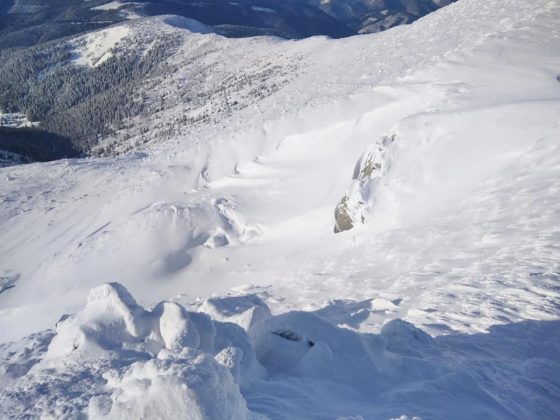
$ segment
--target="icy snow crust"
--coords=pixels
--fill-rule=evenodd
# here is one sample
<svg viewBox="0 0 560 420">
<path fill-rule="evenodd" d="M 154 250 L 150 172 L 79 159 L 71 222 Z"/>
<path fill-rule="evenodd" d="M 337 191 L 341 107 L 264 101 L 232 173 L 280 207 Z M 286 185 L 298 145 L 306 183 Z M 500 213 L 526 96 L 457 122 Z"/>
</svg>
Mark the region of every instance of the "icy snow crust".
<svg viewBox="0 0 560 420">
<path fill-rule="evenodd" d="M 263 414 L 271 418 L 399 417 L 450 418 L 560 418 L 559 350 L 560 280 L 560 118 L 560 5 L 557 1 L 462 0 L 410 25 L 374 35 L 335 40 L 315 38 L 295 42 L 266 38 L 232 40 L 200 32 L 172 19 L 140 19 L 122 25 L 132 29 L 122 42 L 147 44 L 156 29 L 176 33 L 184 40 L 169 61 L 183 67 L 163 81 L 146 80 L 146 97 L 156 105 L 161 96 L 172 105 L 130 125 L 151 131 L 155 140 L 140 151 L 117 158 L 73 160 L 0 169 L 0 343 L 1 368 L 0 417 L 24 415 L 114 417 L 133 413 L 138 417 L 165 417 L 166 410 L 207 418 L 240 418 Z M 194 110 L 172 96 L 193 79 L 215 94 L 201 113 L 222 108 L 181 136 L 163 139 L 167 124 Z M 346 194 L 353 228 L 335 234 L 335 210 Z M 258 75 L 264 93 L 252 92 L 254 81 L 223 90 L 229 76 Z M 121 285 L 99 285 L 107 280 L 121 282 L 145 307 L 138 306 Z M 74 313 L 51 330 L 62 314 Z"/>
<path fill-rule="evenodd" d="M 356 418 L 394 418 L 406 413 L 429 418 L 554 418 L 558 412 L 553 395 L 545 395 L 542 390 L 557 394 L 558 379 L 557 353 L 560 345 L 557 321 L 546 326 L 530 322 L 492 328 L 489 334 L 448 336 L 434 339 L 411 324 L 400 320 L 389 321 L 378 334 L 363 334 L 337 327 L 312 313 L 297 311 L 275 316 L 270 315 L 264 303 L 255 297 L 214 299 L 211 306 L 223 315 L 223 322 L 214 321 L 203 312 L 191 312 L 175 302 L 160 302 L 151 311 L 139 306 L 123 286 L 113 283 L 99 286 L 90 292 L 84 310 L 60 320 L 54 333 L 49 331 L 28 338 L 40 344 L 33 343 L 34 355 L 1 346 L 4 386 L 0 395 L 0 414 L 13 419 L 25 415 L 58 418 L 75 418 L 85 414 L 91 418 L 186 418 L 190 419 L 333 418 L 352 415 Z M 244 328 L 227 320 L 252 319 Z"/>
</svg>

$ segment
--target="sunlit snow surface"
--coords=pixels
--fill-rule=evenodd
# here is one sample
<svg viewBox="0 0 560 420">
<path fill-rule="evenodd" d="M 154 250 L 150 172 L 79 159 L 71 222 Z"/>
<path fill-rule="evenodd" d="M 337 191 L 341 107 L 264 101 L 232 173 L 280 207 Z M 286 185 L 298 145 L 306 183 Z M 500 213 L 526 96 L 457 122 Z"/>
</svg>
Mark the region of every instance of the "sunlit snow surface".
<svg viewBox="0 0 560 420">
<path fill-rule="evenodd" d="M 129 35 L 129 28 L 123 25 L 119 25 L 84 35 L 76 40 L 73 62 L 73 64 L 94 67 L 98 66 L 109 59 L 112 55 L 112 49 L 116 47 L 121 41 Z"/>
<path fill-rule="evenodd" d="M 558 322 L 529 321 L 491 328 L 488 334 L 459 334 L 434 338 L 405 321 L 393 320 L 386 323 L 379 334 L 362 334 L 334 326 L 316 313 L 295 311 L 273 317 L 264 303 L 254 295 L 211 299 L 204 307 L 216 320 L 201 312 L 189 312 L 175 302 L 162 302 L 149 311 L 139 306 L 124 287 L 114 283 L 99 286 L 90 292 L 84 310 L 61 320 L 53 330 L 33 335 L 15 344 L 2 345 L 3 389 L 0 399 L 2 410 L 7 417 L 38 416 L 57 418 L 75 418 L 84 414 L 92 418 L 177 418 L 200 419 L 325 418 L 354 415 L 358 418 L 395 418 L 412 413 L 429 418 L 508 418 L 555 417 L 558 376 L 557 354 L 559 341 L 552 332 L 560 326 Z"/>
<path fill-rule="evenodd" d="M 560 86 L 560 5 L 555 1 L 500 1 L 462 0 L 410 25 L 379 34 L 334 41 L 321 38 L 286 42 L 270 39 L 226 40 L 215 35 L 190 34 L 185 42 L 209 42 L 228 57 L 242 57 L 250 66 L 253 54 L 298 63 L 292 77 L 274 94 L 188 136 L 152 145 L 147 151 L 118 158 L 78 160 L 0 168 L 0 341 L 17 341 L 1 347 L 0 411 L 5 416 L 32 415 L 151 416 L 174 412 L 197 418 L 241 418 L 260 414 L 273 418 L 399 417 L 450 418 L 556 418 L 560 416 Z M 395 139 L 384 152 L 384 175 L 360 186 L 367 223 L 334 235 L 334 207 L 352 188 L 355 164 L 386 136 Z M 104 286 L 93 291 L 83 310 L 89 290 L 111 280 L 122 283 L 148 311 L 136 305 L 120 285 Z M 213 337 L 214 344 L 203 345 L 188 334 Z M 62 314 L 79 313 L 64 320 L 51 332 Z M 157 302 L 172 299 L 182 306 Z"/>
</svg>

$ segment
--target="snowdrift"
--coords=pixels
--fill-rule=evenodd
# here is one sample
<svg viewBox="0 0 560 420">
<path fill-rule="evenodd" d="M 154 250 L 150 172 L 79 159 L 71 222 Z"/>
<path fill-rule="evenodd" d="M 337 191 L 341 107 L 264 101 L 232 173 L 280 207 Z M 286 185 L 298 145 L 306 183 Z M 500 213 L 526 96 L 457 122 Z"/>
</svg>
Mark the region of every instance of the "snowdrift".
<svg viewBox="0 0 560 420">
<path fill-rule="evenodd" d="M 162 302 L 149 310 L 141 307 L 121 284 L 109 283 L 91 289 L 85 308 L 76 314 L 63 316 L 54 330 L 36 334 L 21 341 L 0 346 L 0 417 L 7 418 L 28 416 L 47 418 L 160 418 L 217 419 L 344 418 L 395 418 L 401 416 L 419 416 L 425 418 L 528 418 L 534 415 L 553 418 L 559 414 L 557 405 L 560 365 L 557 356 L 560 346 L 559 322 L 533 323 L 504 327 L 479 336 L 449 336 L 436 339 L 409 323 L 396 319 L 386 323 L 379 335 L 363 334 L 337 327 L 315 314 L 299 311 L 273 316 L 263 302 L 253 295 L 215 298 L 201 306 L 222 318 L 219 322 L 203 312 L 193 312 L 174 302 Z M 502 393 L 508 382 L 518 382 L 515 394 Z M 519 395 L 524 395 L 525 401 L 516 400 Z"/>
</svg>

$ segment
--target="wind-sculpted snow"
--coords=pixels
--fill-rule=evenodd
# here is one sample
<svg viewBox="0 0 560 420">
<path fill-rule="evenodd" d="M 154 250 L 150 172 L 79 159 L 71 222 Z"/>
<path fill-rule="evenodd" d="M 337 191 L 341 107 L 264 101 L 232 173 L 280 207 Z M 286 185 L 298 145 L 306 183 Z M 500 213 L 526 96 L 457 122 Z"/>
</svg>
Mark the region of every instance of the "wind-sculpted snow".
<svg viewBox="0 0 560 420">
<path fill-rule="evenodd" d="M 397 319 L 387 322 L 378 335 L 362 334 L 338 327 L 311 313 L 299 311 L 273 317 L 264 303 L 254 296 L 213 299 L 210 307 L 222 314 L 223 321 L 213 320 L 203 312 L 191 312 L 175 302 L 161 302 L 149 311 L 139 305 L 123 286 L 109 282 L 90 291 L 84 310 L 72 315 L 66 315 L 57 323 L 55 332 L 49 331 L 0 347 L 0 416 L 8 418 L 22 417 L 155 418 L 176 417 L 194 419 L 282 419 L 297 418 L 317 419 L 353 416 L 370 419 L 410 416 L 466 419 L 481 415 L 488 418 L 529 417 L 533 414 L 545 418 L 555 418 L 560 412 L 554 402 L 558 399 L 560 335 L 557 322 L 516 324 L 478 336 L 454 335 L 435 339 L 411 324 Z M 227 320 L 243 320 L 243 313 L 255 313 L 256 308 L 261 312 L 245 329 Z M 508 391 L 508 383 L 520 381 L 514 392 Z M 515 400 L 522 393 L 526 401 Z"/>
<path fill-rule="evenodd" d="M 69 417 L 165 416 L 169 412 L 210 417 L 326 418 L 559 418 L 560 414 L 558 342 L 560 311 L 560 157 L 558 145 L 560 105 L 559 2 L 461 0 L 413 24 L 376 35 L 336 40 L 317 38 L 294 42 L 265 38 L 234 40 L 163 25 L 161 19 L 137 20 L 113 53 L 132 45 L 148 45 L 160 27 L 182 39 L 167 62 L 178 71 L 144 80 L 149 117 L 128 120 L 131 139 L 114 147 L 145 149 L 119 157 L 80 159 L 0 168 L 0 342 L 2 367 L 0 417 L 36 416 Z M 346 193 L 352 206 L 353 229 L 333 234 L 333 211 Z M 125 285 L 95 286 L 108 279 Z M 205 95 L 193 97 L 199 86 Z M 142 304 L 135 303 L 123 286 Z"/>
<path fill-rule="evenodd" d="M 81 414 L 93 418 L 148 418 L 174 416 L 196 419 L 249 418 L 249 414 L 239 389 L 228 370 L 212 357 L 231 346 L 244 349 L 234 367 L 246 367 L 255 362 L 246 337 L 239 327 L 233 334 L 229 331 L 222 333 L 223 326 L 217 325 L 204 313 L 190 313 L 174 302 L 162 302 L 149 311 L 139 306 L 123 286 L 112 282 L 98 287 L 90 291 L 85 308 L 77 314 L 63 317 L 56 327 L 55 333 L 45 332 L 44 337 L 51 342 L 28 373 L 10 368 L 23 362 L 10 353 L 2 353 L 3 379 L 13 384 L 2 390 L 0 413 L 2 417 L 34 416 L 73 417 Z"/>
</svg>

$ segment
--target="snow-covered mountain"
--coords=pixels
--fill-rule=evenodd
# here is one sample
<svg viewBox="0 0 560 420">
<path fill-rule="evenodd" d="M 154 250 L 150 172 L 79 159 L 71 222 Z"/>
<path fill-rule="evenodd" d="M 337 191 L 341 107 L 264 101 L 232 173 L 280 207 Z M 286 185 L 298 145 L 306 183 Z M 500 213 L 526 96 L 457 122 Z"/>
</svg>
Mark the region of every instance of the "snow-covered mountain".
<svg viewBox="0 0 560 420">
<path fill-rule="evenodd" d="M 27 46 L 104 27 L 112 23 L 140 16 L 175 15 L 197 20 L 212 27 L 224 35 L 234 37 L 261 35 L 271 35 L 289 38 L 301 38 L 314 35 L 326 35 L 337 38 L 359 33 L 377 32 L 401 24 L 409 23 L 455 0 L 330 0 L 326 1 L 310 0 L 241 0 L 237 1 L 221 0 L 70 0 L 61 1 L 41 0 L 4 0 L 0 6 L 0 40 L 6 47 Z"/>
<path fill-rule="evenodd" d="M 297 41 L 263 37 L 235 39 L 223 37 L 205 25 L 171 15 L 137 18 L 66 40 L 74 67 L 94 70 L 100 61 L 147 54 L 160 35 L 173 42 L 163 65 L 139 78 L 134 92 L 145 105 L 138 115 L 129 116 L 94 149 L 102 156 L 0 168 L 0 410 L 0 417 L 227 418 L 555 418 L 560 415 L 559 243 L 560 201 L 560 30 L 560 5 L 554 0 L 460 0 L 417 21 L 376 34 L 334 40 L 321 36 Z"/>
<path fill-rule="evenodd" d="M 225 102 L 228 113 L 240 103 L 228 100 L 228 90 L 246 89 L 253 96 L 261 96 L 278 87 L 266 85 L 267 73 L 273 70 L 264 63 L 240 79 L 236 73 L 226 69 L 228 79 L 220 84 L 214 79 L 207 83 L 199 55 L 206 56 L 205 64 L 220 68 L 223 62 L 216 54 L 225 44 L 218 42 L 215 51 L 191 44 L 176 27 L 192 31 L 236 37 L 255 35 L 272 35 L 287 38 L 299 38 L 315 35 L 342 37 L 366 31 L 380 31 L 392 26 L 410 22 L 449 2 L 402 2 L 347 3 L 349 10 L 341 8 L 341 3 L 333 5 L 295 0 L 269 3 L 262 0 L 247 0 L 231 3 L 224 0 L 205 2 L 186 0 L 156 0 L 151 2 L 92 0 L 67 0 L 63 2 L 47 2 L 40 0 L 11 0 L 0 6 L 0 113 L 21 114 L 38 125 L 33 129 L 19 131 L 17 140 L 12 139 L 14 134 L 0 126 L 0 150 L 20 155 L 30 161 L 43 161 L 90 154 L 100 142 L 112 138 L 111 149 L 103 148 L 101 153 L 114 153 L 115 132 L 120 132 L 125 140 L 153 130 L 133 123 L 137 130 L 132 134 L 130 119 L 144 120 L 149 116 L 175 105 L 165 102 L 169 95 L 150 98 L 154 94 L 153 83 L 164 83 L 183 69 L 186 60 L 195 64 L 183 72 L 179 88 L 171 97 L 191 105 L 179 123 L 157 127 L 168 136 L 177 136 L 177 129 L 212 117 L 222 106 L 209 107 L 209 99 Z M 372 28 L 366 30 L 360 28 L 366 12 Z M 275 67 L 287 67 L 281 60 L 275 60 Z M 205 38 L 204 42 L 210 49 L 214 45 Z M 179 54 L 175 54 L 179 45 L 184 46 Z M 148 140 L 142 135 L 139 141 L 144 143 Z M 170 64 L 170 56 L 177 58 Z"/>
</svg>

